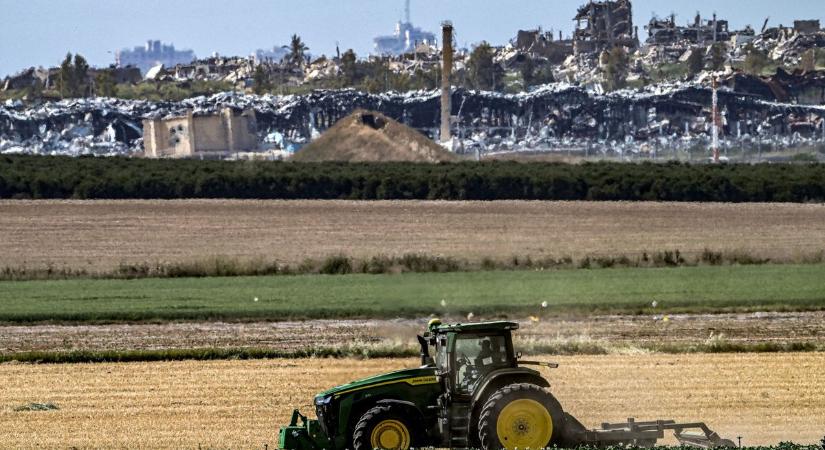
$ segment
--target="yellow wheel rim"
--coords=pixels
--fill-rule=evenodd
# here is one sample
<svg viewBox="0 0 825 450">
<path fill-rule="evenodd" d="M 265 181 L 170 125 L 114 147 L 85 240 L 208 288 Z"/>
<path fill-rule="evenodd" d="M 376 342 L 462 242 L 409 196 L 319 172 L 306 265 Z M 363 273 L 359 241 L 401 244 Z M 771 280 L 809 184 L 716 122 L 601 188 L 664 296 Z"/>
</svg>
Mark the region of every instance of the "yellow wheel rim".
<svg viewBox="0 0 825 450">
<path fill-rule="evenodd" d="M 408 429 L 402 422 L 395 420 L 384 420 L 377 424 L 371 434 L 371 449 L 402 450 L 410 449 L 410 434 Z"/>
<path fill-rule="evenodd" d="M 529 399 L 519 399 L 510 403 L 503 408 L 498 417 L 496 427 L 499 440 L 502 446 L 508 450 L 541 449 L 546 447 L 549 442 L 553 432 L 553 425 L 552 418 L 547 408 L 537 401 Z"/>
</svg>

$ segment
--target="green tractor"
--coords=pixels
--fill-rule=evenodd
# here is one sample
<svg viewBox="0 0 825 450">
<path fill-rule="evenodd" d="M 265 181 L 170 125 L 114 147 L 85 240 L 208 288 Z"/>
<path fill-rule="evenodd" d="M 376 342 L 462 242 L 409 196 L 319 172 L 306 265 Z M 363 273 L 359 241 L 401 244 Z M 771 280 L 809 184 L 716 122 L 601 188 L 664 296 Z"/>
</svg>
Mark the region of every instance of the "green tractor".
<svg viewBox="0 0 825 450">
<path fill-rule="evenodd" d="M 549 390 L 550 384 L 538 371 L 523 366 L 558 367 L 554 364 L 523 361 L 513 347 L 511 332 L 519 327 L 515 322 L 495 322 L 447 325 L 433 319 L 426 334 L 418 337 L 421 348 L 421 367 L 379 375 L 336 387 L 318 394 L 315 398 L 317 420 L 310 420 L 295 409 L 290 425 L 280 429 L 279 448 L 285 450 L 333 450 L 342 449 L 363 450 L 382 449 L 403 450 L 422 447 L 504 449 L 539 449 L 551 446 L 606 445 L 627 445 L 650 446 L 663 436 L 664 430 L 673 430 L 681 443 L 703 447 L 733 446 L 732 442 L 720 438 L 703 424 L 677 424 L 673 421 L 636 422 L 631 419 L 621 424 L 603 424 L 600 430 L 588 430 L 577 420 L 565 412 Z M 698 427 L 703 434 L 684 432 Z M 434 348 L 434 359 L 430 353 L 430 347 Z"/>
</svg>

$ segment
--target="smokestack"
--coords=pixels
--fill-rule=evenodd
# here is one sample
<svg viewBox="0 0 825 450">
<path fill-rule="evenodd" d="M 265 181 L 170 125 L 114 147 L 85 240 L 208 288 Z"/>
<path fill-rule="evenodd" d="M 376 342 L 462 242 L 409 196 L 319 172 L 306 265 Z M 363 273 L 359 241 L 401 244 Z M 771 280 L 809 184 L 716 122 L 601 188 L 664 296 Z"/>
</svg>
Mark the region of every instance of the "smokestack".
<svg viewBox="0 0 825 450">
<path fill-rule="evenodd" d="M 442 52 L 442 66 L 441 121 L 441 127 L 440 136 L 441 142 L 449 142 L 451 139 L 451 126 L 450 122 L 451 116 L 451 87 L 450 83 L 453 64 L 453 24 L 449 21 L 442 22 L 442 29 L 443 33 L 442 38 L 443 51 Z"/>
<path fill-rule="evenodd" d="M 719 128 L 720 122 L 718 108 L 718 82 L 715 74 L 712 79 L 712 142 L 713 162 L 718 164 L 720 162 L 719 147 Z"/>
<path fill-rule="evenodd" d="M 716 12 L 714 12 L 713 17 L 713 42 L 716 43 L 717 41 L 717 32 L 718 28 L 717 21 L 717 16 Z"/>
</svg>

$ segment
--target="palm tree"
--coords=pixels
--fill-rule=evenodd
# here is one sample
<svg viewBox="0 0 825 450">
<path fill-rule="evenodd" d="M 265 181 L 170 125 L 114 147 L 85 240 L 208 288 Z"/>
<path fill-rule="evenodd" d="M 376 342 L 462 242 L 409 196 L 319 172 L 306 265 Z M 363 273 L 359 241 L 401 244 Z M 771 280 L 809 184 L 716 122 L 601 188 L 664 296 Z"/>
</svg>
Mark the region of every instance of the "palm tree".
<svg viewBox="0 0 825 450">
<path fill-rule="evenodd" d="M 303 42 L 298 34 L 293 34 L 290 45 L 290 52 L 288 58 L 291 64 L 297 67 L 301 67 L 303 65 L 306 51 L 310 49 L 303 43 Z"/>
</svg>

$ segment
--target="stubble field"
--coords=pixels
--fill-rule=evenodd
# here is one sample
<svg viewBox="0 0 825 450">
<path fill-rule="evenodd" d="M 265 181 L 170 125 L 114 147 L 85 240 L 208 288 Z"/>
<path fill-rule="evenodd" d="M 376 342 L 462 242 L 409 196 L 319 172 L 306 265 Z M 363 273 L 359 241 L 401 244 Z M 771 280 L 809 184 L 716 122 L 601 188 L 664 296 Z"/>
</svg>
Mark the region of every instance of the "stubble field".
<svg viewBox="0 0 825 450">
<path fill-rule="evenodd" d="M 358 258 L 416 253 L 470 259 L 524 257 L 638 256 L 645 251 L 679 250 L 686 255 L 697 255 L 707 248 L 715 251 L 738 252 L 779 261 L 797 261 L 820 254 L 825 248 L 825 204 L 732 204 L 557 202 L 445 202 L 267 201 L 195 200 L 181 201 L 0 201 L 0 267 L 43 267 L 49 265 L 94 271 L 109 271 L 121 264 L 188 262 L 222 256 L 244 260 L 260 258 L 289 264 L 341 254 Z"/>
<path fill-rule="evenodd" d="M 277 425 L 287 422 L 294 406 L 309 412 L 312 395 L 330 386 L 391 369 L 416 366 L 415 359 L 353 360 L 277 360 L 63 365 L 0 364 L 0 442 L 11 448 L 55 447 L 110 448 L 209 448 L 274 448 Z M 704 420 L 724 437 L 743 436 L 744 445 L 773 444 L 785 440 L 815 444 L 822 436 L 825 411 L 821 406 L 825 401 L 825 355 L 818 353 L 763 355 L 625 355 L 558 357 L 561 368 L 546 373 L 563 407 L 591 427 L 605 421 L 620 421 L 630 416 L 655 419 Z M 52 411 L 14 411 L 15 407 L 31 402 L 53 402 L 60 409 Z"/>
</svg>

